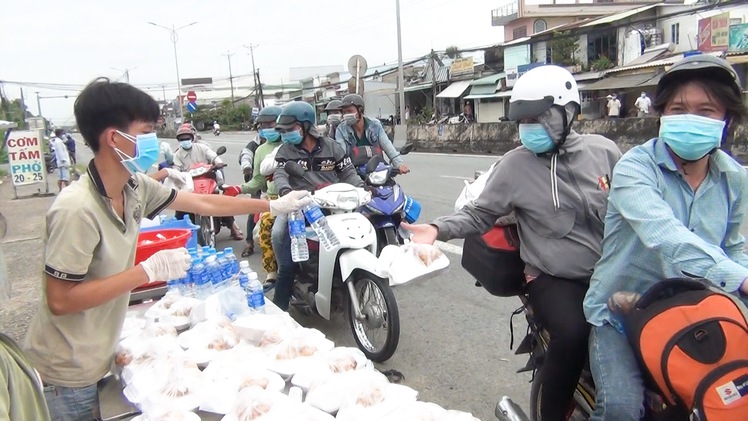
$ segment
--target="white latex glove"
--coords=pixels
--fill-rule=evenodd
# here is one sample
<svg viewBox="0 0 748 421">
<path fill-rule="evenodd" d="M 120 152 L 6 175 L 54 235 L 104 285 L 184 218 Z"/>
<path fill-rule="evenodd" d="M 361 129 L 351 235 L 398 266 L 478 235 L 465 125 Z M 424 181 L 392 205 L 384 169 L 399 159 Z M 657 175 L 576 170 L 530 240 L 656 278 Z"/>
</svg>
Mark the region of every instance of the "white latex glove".
<svg viewBox="0 0 748 421">
<path fill-rule="evenodd" d="M 186 182 L 186 178 L 187 174 L 185 174 L 172 168 L 166 168 L 167 173 L 169 178 L 179 187 L 181 187 L 185 185 L 187 181 Z"/>
<path fill-rule="evenodd" d="M 179 279 L 185 277 L 187 272 L 190 268 L 191 262 L 190 256 L 186 248 L 161 250 L 144 261 L 140 263 L 149 278 L 149 283 Z"/>
<path fill-rule="evenodd" d="M 312 202 L 312 197 L 310 192 L 303 190 L 293 191 L 275 200 L 269 201 L 270 211 L 271 215 L 275 216 L 289 213 L 298 210 Z"/>
</svg>

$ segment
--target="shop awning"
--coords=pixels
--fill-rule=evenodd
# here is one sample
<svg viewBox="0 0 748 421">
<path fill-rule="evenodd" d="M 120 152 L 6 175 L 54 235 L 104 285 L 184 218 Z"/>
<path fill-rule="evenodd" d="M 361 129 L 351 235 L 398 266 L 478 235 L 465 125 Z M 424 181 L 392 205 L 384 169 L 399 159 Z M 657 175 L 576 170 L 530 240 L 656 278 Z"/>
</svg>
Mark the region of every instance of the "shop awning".
<svg viewBox="0 0 748 421">
<path fill-rule="evenodd" d="M 471 81 L 471 86 L 480 85 L 496 85 L 500 79 L 507 77 L 505 72 L 501 72 L 496 74 L 495 74 Z"/>
<path fill-rule="evenodd" d="M 423 84 L 413 85 L 405 87 L 404 92 L 410 92 L 422 90 L 429 89 L 433 86 L 432 83 L 425 83 Z"/>
<path fill-rule="evenodd" d="M 638 87 L 653 86 L 657 85 L 661 77 L 662 73 L 647 73 L 643 74 L 624 75 L 616 77 L 608 77 L 580 88 L 580 90 L 586 91 L 609 90 L 621 89 Z"/>
<path fill-rule="evenodd" d="M 500 91 L 502 92 L 497 92 L 490 94 L 478 94 L 474 95 L 471 91 L 471 94 L 465 97 L 465 99 L 484 99 L 497 98 L 510 97 L 512 93 L 512 91 Z"/>
<path fill-rule="evenodd" d="M 730 56 L 726 57 L 726 59 L 729 63 L 734 64 L 741 64 L 748 63 L 748 54 L 743 54 L 745 55 Z"/>
<path fill-rule="evenodd" d="M 477 95 L 487 95 L 495 93 L 497 90 L 498 86 L 496 83 L 491 85 L 472 85 L 469 94 L 470 96 Z"/>
<path fill-rule="evenodd" d="M 446 89 L 437 95 L 438 98 L 458 98 L 463 95 L 463 94 L 467 89 L 470 85 L 470 81 L 457 81 L 448 86 Z"/>
</svg>

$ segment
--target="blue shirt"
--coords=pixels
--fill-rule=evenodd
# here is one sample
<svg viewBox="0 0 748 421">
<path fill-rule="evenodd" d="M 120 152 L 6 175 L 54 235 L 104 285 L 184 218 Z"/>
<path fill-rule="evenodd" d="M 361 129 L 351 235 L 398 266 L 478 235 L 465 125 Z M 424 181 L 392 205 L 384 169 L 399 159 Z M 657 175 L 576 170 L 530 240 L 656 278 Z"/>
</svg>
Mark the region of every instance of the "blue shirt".
<svg viewBox="0 0 748 421">
<path fill-rule="evenodd" d="M 743 253 L 744 237 L 738 232 L 746 211 L 748 187 L 748 176 L 742 167 L 722 151 L 717 151 L 709 157 L 709 169 L 706 178 L 695 192 L 681 175 L 664 142 L 654 139 L 632 149 L 622 157 L 614 169 L 605 225 L 601 259 L 597 262 L 584 303 L 585 315 L 591 324 L 599 326 L 610 319 L 606 301 L 616 291 L 629 291 L 643 293 L 660 280 L 678 277 L 703 277 L 729 292 L 736 292 L 748 274 L 748 257 Z"/>
</svg>

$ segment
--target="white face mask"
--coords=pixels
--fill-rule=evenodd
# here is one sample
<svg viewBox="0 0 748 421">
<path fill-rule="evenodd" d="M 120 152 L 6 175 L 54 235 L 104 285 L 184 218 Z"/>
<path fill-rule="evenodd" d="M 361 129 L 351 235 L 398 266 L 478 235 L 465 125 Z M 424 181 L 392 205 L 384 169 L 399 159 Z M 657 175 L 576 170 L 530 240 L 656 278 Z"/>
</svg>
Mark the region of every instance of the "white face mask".
<svg viewBox="0 0 748 421">
<path fill-rule="evenodd" d="M 344 114 L 343 117 L 343 121 L 347 124 L 351 126 L 355 125 L 358 122 L 357 113 L 351 113 L 349 114 Z"/>
</svg>

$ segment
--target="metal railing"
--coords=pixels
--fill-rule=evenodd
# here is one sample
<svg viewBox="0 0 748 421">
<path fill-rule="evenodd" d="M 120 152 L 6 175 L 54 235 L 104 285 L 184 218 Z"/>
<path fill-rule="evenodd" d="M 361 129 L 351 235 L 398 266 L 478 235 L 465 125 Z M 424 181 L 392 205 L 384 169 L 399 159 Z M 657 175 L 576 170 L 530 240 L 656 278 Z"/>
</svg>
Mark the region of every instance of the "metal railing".
<svg viewBox="0 0 748 421">
<path fill-rule="evenodd" d="M 492 19 L 500 18 L 512 15 L 513 14 L 517 14 L 519 9 L 519 0 L 511 0 L 501 5 L 499 8 L 497 8 L 492 10 Z"/>
</svg>

